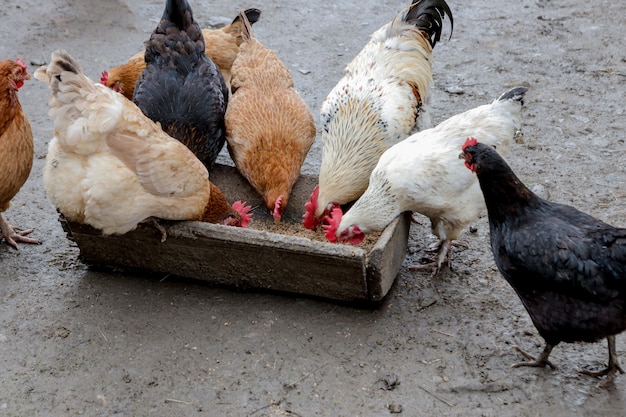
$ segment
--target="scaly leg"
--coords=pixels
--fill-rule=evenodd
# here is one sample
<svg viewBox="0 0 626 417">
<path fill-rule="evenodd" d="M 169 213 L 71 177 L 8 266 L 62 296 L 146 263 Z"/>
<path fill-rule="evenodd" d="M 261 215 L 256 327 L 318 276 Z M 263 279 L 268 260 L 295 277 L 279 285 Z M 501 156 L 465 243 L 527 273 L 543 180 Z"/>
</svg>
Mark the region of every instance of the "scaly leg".
<svg viewBox="0 0 626 417">
<path fill-rule="evenodd" d="M 143 224 L 147 224 L 149 223 L 153 225 L 160 233 L 161 231 L 161 242 L 165 242 L 167 239 L 167 232 L 165 228 L 159 223 L 159 219 L 155 217 L 149 217 L 139 222 Z"/>
<path fill-rule="evenodd" d="M 439 272 L 444 261 L 450 269 L 451 265 L 451 247 L 454 245 L 452 241 L 442 241 L 439 246 L 438 253 L 433 261 L 427 264 L 413 265 L 408 266 L 408 270 L 432 270 L 431 278 L 436 276 Z"/>
<path fill-rule="evenodd" d="M 25 236 L 33 232 L 33 229 L 23 230 L 16 230 L 5 221 L 0 214 L 0 241 L 3 237 L 9 245 L 18 250 L 17 242 L 26 243 L 37 244 L 41 243 L 38 240 L 31 238 Z"/>
<path fill-rule="evenodd" d="M 615 376 L 618 371 L 622 374 L 625 374 L 624 370 L 620 366 L 617 357 L 615 343 L 615 335 L 607 336 L 609 355 L 609 362 L 607 368 L 597 371 L 579 370 L 580 373 L 594 377 L 600 377 L 606 375 L 606 379 L 597 385 L 600 387 L 604 387 L 609 384 L 614 380 Z"/>
<path fill-rule="evenodd" d="M 556 369 L 556 366 L 551 363 L 548 358 L 554 346 L 546 342 L 546 346 L 540 356 L 536 359 L 532 356 L 525 352 L 517 345 L 513 345 L 513 348 L 525 357 L 528 361 L 516 363 L 510 366 L 514 368 L 525 366 L 532 367 L 543 367 L 548 366 L 552 368 L 552 369 Z"/>
</svg>

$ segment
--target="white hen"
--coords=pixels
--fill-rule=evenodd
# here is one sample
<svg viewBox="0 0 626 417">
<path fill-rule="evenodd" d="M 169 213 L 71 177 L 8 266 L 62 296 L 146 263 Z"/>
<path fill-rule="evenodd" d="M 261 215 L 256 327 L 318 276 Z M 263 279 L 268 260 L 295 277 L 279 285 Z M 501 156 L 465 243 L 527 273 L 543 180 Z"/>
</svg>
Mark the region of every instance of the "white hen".
<svg viewBox="0 0 626 417">
<path fill-rule="evenodd" d="M 405 211 L 416 211 L 430 218 L 433 232 L 440 239 L 438 255 L 434 263 L 418 267 L 432 268 L 435 275 L 449 254 L 450 247 L 465 226 L 475 219 L 486 206 L 477 180 L 463 165 L 458 163 L 458 157 L 463 144 L 468 137 L 476 137 L 480 142 L 493 146 L 502 155 L 508 154 L 513 139 L 521 128 L 521 110 L 526 87 L 517 87 L 505 93 L 490 104 L 484 105 L 454 116 L 434 127 L 417 133 L 392 147 L 383 154 L 371 175 L 368 189 L 343 216 L 339 208 L 334 208 L 325 232 L 328 240 L 359 244 L 363 239 L 365 233 L 383 230 L 396 216 Z"/>
</svg>

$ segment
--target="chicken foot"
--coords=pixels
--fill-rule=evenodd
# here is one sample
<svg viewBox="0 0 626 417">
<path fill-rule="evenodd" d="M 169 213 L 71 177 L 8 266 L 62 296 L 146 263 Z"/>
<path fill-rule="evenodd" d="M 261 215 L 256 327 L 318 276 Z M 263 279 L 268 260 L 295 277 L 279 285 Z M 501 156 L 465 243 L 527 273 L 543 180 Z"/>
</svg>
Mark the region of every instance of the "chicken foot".
<svg viewBox="0 0 626 417">
<path fill-rule="evenodd" d="M 141 223 L 145 224 L 150 223 L 160 232 L 161 232 L 161 242 L 165 242 L 167 239 L 167 232 L 165 228 L 159 223 L 159 219 L 155 217 L 149 217 L 140 222 Z"/>
<path fill-rule="evenodd" d="M 41 243 L 38 240 L 31 238 L 25 236 L 33 232 L 33 229 L 21 230 L 15 228 L 10 225 L 5 221 L 0 214 L 0 241 L 3 237 L 9 245 L 18 250 L 17 242 L 26 243 L 37 244 Z"/>
<path fill-rule="evenodd" d="M 438 252 L 435 258 L 432 262 L 424 264 L 416 265 L 412 265 L 408 266 L 408 270 L 431 270 L 432 272 L 430 276 L 432 278 L 438 275 L 444 262 L 451 270 L 451 248 L 456 244 L 452 241 L 441 241 L 437 248 L 426 250 L 429 252 Z"/>
<path fill-rule="evenodd" d="M 512 368 L 523 367 L 521 366 L 536 367 L 543 367 L 548 366 L 554 369 L 558 368 L 547 359 L 555 345 L 547 343 L 543 351 L 540 356 L 536 359 L 524 351 L 517 345 L 513 345 L 513 348 L 525 357 L 528 361 L 521 362 L 511 365 Z"/>
<path fill-rule="evenodd" d="M 622 374 L 625 373 L 619 364 L 617 357 L 615 345 L 615 336 L 613 335 L 607 337 L 609 354 L 609 362 L 607 368 L 599 371 L 579 370 L 579 374 L 580 373 L 597 378 L 606 375 L 606 379 L 597 385 L 600 387 L 604 387 L 609 384 L 614 380 L 615 376 L 618 371 Z"/>
</svg>

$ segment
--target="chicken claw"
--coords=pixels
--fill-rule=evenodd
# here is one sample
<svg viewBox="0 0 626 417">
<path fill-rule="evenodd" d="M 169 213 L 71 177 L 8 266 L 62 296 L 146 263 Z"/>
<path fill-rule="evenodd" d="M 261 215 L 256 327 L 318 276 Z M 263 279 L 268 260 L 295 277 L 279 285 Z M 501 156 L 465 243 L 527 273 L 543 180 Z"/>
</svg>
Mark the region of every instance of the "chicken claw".
<svg viewBox="0 0 626 417">
<path fill-rule="evenodd" d="M 440 272 L 441 268 L 444 263 L 451 269 L 451 249 L 454 244 L 451 240 L 446 242 L 442 241 L 436 248 L 426 250 L 429 252 L 438 252 L 438 253 L 433 261 L 427 264 L 413 265 L 408 266 L 408 270 L 432 270 L 430 277 L 433 278 Z"/>
<path fill-rule="evenodd" d="M 598 384 L 598 388 L 603 388 L 612 382 L 617 372 L 624 374 L 624 370 L 620 366 L 615 353 L 615 336 L 608 336 L 607 338 L 609 350 L 609 362 L 608 367 L 604 369 L 599 371 L 579 370 L 578 372 L 586 375 L 591 376 L 596 378 L 601 377 L 606 375 L 606 379 Z"/>
<path fill-rule="evenodd" d="M 149 217 L 140 222 L 145 224 L 150 223 L 160 232 L 161 232 L 161 242 L 165 242 L 167 239 L 167 232 L 165 228 L 159 223 L 159 219 L 155 217 Z"/>
<path fill-rule="evenodd" d="M 524 351 L 517 345 L 511 346 L 530 361 L 525 362 L 521 362 L 511 365 L 511 368 L 516 368 L 524 366 L 531 367 L 543 367 L 548 366 L 554 369 L 558 368 L 548 360 L 548 356 L 549 356 L 554 346 L 550 344 L 546 344 L 544 349 L 540 356 L 536 359 Z"/>
<path fill-rule="evenodd" d="M 18 250 L 17 242 L 24 243 L 37 244 L 41 244 L 38 240 L 31 238 L 25 236 L 33 232 L 33 229 L 21 230 L 15 228 L 10 225 L 0 216 L 0 241 L 3 237 L 9 245 Z"/>
</svg>

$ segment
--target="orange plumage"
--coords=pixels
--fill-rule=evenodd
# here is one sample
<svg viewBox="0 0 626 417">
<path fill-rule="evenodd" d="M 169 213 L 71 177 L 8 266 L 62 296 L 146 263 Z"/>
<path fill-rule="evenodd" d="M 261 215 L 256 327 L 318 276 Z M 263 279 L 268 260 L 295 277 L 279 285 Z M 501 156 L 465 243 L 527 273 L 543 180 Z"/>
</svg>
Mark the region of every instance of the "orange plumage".
<svg viewBox="0 0 626 417">
<path fill-rule="evenodd" d="M 304 101 L 295 90 L 293 80 L 289 71 L 283 62 L 279 60 L 274 51 L 268 49 L 252 37 L 246 16 L 242 13 L 240 17 L 244 23 L 243 40 L 237 57 L 232 67 L 232 80 L 231 85 L 233 93 L 228 105 L 225 117 L 228 150 L 238 169 L 241 173 L 264 199 L 277 223 L 288 203 L 292 188 L 299 176 L 301 167 L 309 150 L 315 139 L 316 131 L 313 115 Z"/>
<path fill-rule="evenodd" d="M 7 60 L 0 62 L 0 241 L 3 237 L 8 244 L 17 249 L 16 242 L 33 243 L 39 243 L 35 239 L 24 237 L 33 230 L 16 231 L 4 220 L 1 214 L 9 208 L 10 202 L 26 181 L 31 171 L 34 154 L 33 136 L 29 120 L 24 112 L 18 99 L 17 92 L 30 77 L 27 71 L 25 63 L 19 59 L 15 61 Z"/>
</svg>

